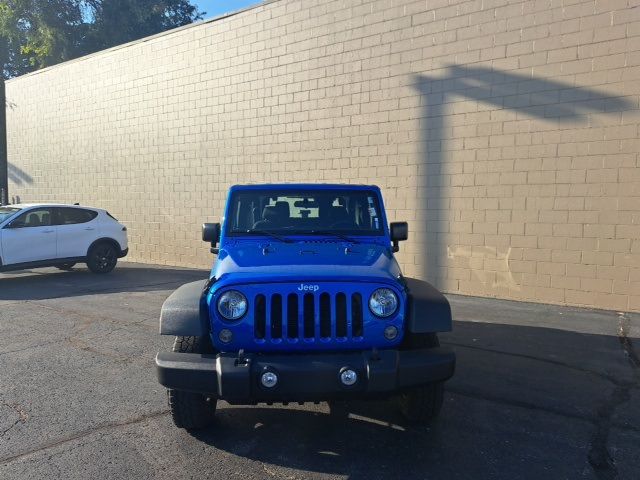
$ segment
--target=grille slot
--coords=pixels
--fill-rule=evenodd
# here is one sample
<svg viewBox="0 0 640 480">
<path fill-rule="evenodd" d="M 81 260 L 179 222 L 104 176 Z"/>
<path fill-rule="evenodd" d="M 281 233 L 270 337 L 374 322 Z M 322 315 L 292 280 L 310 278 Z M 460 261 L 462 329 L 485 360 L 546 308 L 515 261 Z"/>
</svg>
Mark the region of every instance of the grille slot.
<svg viewBox="0 0 640 480">
<path fill-rule="evenodd" d="M 327 293 L 322 293 L 320 296 L 320 308 L 319 312 L 320 320 L 320 337 L 327 338 L 331 337 L 331 304 L 330 295 Z"/>
<path fill-rule="evenodd" d="M 335 300 L 336 306 L 336 336 L 341 338 L 347 337 L 347 308 L 346 295 L 343 293 L 338 293 Z"/>
<path fill-rule="evenodd" d="M 327 292 L 317 293 L 308 292 L 303 294 L 291 293 L 256 294 L 254 308 L 254 335 L 256 340 L 280 340 L 284 339 L 293 340 L 334 340 L 345 341 L 351 338 L 360 339 L 364 336 L 364 317 L 363 302 L 361 293 L 342 292 L 332 293 Z"/>
<path fill-rule="evenodd" d="M 355 337 L 363 337 L 363 319 L 362 296 L 358 293 L 354 293 L 351 298 L 352 308 L 351 307 L 352 319 L 352 335 Z"/>
<path fill-rule="evenodd" d="M 264 339 L 266 334 L 266 299 L 264 295 L 261 294 L 256 296 L 255 303 L 254 333 L 256 339 Z"/>
<path fill-rule="evenodd" d="M 294 338 L 298 338 L 299 334 L 298 323 L 298 318 L 299 314 L 298 309 L 298 295 L 293 293 L 288 295 L 287 300 L 287 337 L 292 339 Z"/>
<path fill-rule="evenodd" d="M 275 339 L 282 338 L 282 296 L 279 294 L 274 294 L 271 298 L 270 324 L 271 328 L 271 337 Z"/>
<path fill-rule="evenodd" d="M 310 293 L 304 294 L 303 305 L 304 335 L 305 338 L 314 338 L 315 334 L 315 324 L 314 317 L 315 319 L 314 304 L 314 295 Z"/>
</svg>

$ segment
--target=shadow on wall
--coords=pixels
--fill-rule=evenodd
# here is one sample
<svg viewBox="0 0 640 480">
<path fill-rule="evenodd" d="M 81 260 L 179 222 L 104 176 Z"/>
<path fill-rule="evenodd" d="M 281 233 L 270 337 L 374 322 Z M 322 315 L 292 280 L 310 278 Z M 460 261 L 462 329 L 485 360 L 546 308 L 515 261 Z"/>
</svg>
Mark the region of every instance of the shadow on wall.
<svg viewBox="0 0 640 480">
<path fill-rule="evenodd" d="M 19 186 L 26 185 L 31 185 L 33 182 L 33 178 L 27 173 L 23 170 L 16 166 L 8 162 L 7 168 L 8 178 L 12 183 Z"/>
<path fill-rule="evenodd" d="M 420 116 L 421 150 L 423 157 L 423 167 L 418 187 L 420 200 L 423 204 L 421 223 L 425 229 L 421 233 L 425 237 L 426 249 L 423 253 L 423 278 L 442 287 L 446 279 L 446 260 L 448 253 L 445 238 L 453 221 L 450 211 L 448 185 L 440 180 L 446 171 L 447 151 L 451 146 L 447 145 L 447 139 L 454 137 L 447 132 L 453 127 L 448 124 L 449 108 L 459 98 L 486 104 L 499 111 L 504 110 L 516 112 L 518 117 L 509 120 L 537 119 L 556 123 L 558 128 L 566 123 L 586 125 L 589 114 L 603 114 L 612 115 L 626 110 L 637 109 L 638 105 L 622 97 L 611 96 L 596 90 L 574 86 L 551 80 L 533 78 L 494 70 L 485 67 L 449 65 L 446 76 L 435 78 L 422 75 L 417 76 L 414 83 L 420 94 L 422 112 Z M 497 251 L 495 259 L 501 259 Z M 455 148 L 458 152 L 464 148 Z"/>
</svg>

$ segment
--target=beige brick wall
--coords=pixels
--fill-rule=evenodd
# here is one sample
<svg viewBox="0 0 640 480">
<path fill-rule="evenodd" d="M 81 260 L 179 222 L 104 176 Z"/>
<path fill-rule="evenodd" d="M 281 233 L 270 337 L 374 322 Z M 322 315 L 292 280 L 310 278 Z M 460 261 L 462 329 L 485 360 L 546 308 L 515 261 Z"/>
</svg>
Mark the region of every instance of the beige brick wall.
<svg viewBox="0 0 640 480">
<path fill-rule="evenodd" d="M 196 25 L 7 82 L 10 194 L 24 201 L 53 200 L 105 206 L 130 226 L 131 260 L 205 267 L 212 259 L 199 239 L 199 223 L 219 218 L 229 185 L 237 183 L 306 181 L 372 183 L 382 187 L 391 219 L 410 221 L 411 237 L 399 254 L 405 273 L 430 279 L 449 292 L 640 312 L 640 0 L 419 0 L 340 0 L 279 0 L 230 17 Z"/>
</svg>

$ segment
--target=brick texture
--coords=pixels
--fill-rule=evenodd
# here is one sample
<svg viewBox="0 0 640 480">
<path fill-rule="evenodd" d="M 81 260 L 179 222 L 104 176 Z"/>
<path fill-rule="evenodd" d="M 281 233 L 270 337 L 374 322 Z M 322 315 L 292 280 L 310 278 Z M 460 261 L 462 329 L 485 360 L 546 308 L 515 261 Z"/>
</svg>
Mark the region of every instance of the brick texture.
<svg viewBox="0 0 640 480">
<path fill-rule="evenodd" d="M 383 190 L 390 219 L 410 221 L 410 241 L 403 243 L 399 258 L 406 274 L 429 279 L 448 292 L 640 312 L 640 1 L 548 0 L 387 1 L 383 0 L 279 0 L 224 18 L 205 22 L 7 81 L 10 195 L 24 201 L 75 201 L 107 208 L 129 226 L 132 261 L 203 267 L 211 264 L 211 255 L 199 239 L 199 224 L 220 219 L 228 186 L 237 183 L 274 182 L 337 182 L 378 184 Z"/>
</svg>

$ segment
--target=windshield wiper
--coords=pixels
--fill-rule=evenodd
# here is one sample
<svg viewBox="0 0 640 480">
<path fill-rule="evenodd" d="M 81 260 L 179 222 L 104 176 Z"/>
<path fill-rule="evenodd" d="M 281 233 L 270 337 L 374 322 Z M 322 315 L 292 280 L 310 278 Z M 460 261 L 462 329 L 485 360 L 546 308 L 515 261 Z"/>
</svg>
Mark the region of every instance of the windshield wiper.
<svg viewBox="0 0 640 480">
<path fill-rule="evenodd" d="M 324 235 L 329 235 L 337 237 L 348 242 L 356 244 L 361 243 L 356 240 L 347 236 L 331 230 L 311 230 L 307 233 L 313 234 Z"/>
<path fill-rule="evenodd" d="M 249 230 L 245 232 L 242 233 L 255 234 L 262 235 L 266 235 L 276 239 L 284 243 L 293 243 L 293 240 L 290 239 L 276 234 L 270 231 L 264 230 Z"/>
</svg>

